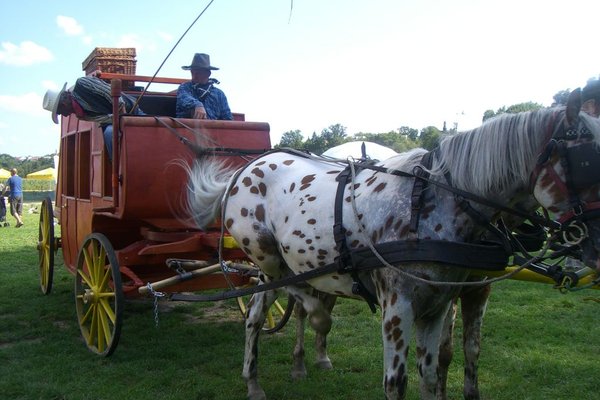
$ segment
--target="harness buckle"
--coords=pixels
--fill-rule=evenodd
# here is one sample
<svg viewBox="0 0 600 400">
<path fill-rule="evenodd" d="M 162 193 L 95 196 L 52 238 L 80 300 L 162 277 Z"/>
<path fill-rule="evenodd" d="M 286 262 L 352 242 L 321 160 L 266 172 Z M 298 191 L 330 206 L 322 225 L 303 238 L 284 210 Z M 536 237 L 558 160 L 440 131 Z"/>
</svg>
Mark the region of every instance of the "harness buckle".
<svg viewBox="0 0 600 400">
<path fill-rule="evenodd" d="M 588 230 L 586 224 L 580 224 L 578 220 L 574 220 L 565 227 L 563 229 L 562 235 L 564 242 L 569 245 L 574 246 L 580 244 L 588 235 Z"/>
</svg>

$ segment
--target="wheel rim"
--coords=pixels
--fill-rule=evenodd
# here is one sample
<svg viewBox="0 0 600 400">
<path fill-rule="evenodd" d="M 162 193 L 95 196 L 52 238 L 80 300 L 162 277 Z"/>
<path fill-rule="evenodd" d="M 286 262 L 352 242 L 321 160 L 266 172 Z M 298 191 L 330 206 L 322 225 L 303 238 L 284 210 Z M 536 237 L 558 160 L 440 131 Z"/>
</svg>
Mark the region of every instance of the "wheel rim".
<svg viewBox="0 0 600 400">
<path fill-rule="evenodd" d="M 44 294 L 50 294 L 52 287 L 53 277 L 55 242 L 54 237 L 54 221 L 51 198 L 46 198 L 42 203 L 40 212 L 38 246 L 39 271 L 40 285 L 41 289 Z"/>
<path fill-rule="evenodd" d="M 92 352 L 105 356 L 111 355 L 118 343 L 122 322 L 123 298 L 120 273 L 114 250 L 106 237 L 101 234 L 92 234 L 84 240 L 79 252 L 75 280 L 75 297 L 78 320 L 81 332 L 87 346 Z"/>
<path fill-rule="evenodd" d="M 271 306 L 267 312 L 266 319 L 262 329 L 265 333 L 274 333 L 282 329 L 288 321 L 291 315 L 296 300 L 290 295 L 286 298 L 278 298 Z M 247 310 L 247 304 L 249 300 L 248 296 L 236 298 L 242 316 L 245 318 Z M 255 286 L 258 281 L 253 279 L 248 285 L 244 286 L 245 287 Z"/>
</svg>

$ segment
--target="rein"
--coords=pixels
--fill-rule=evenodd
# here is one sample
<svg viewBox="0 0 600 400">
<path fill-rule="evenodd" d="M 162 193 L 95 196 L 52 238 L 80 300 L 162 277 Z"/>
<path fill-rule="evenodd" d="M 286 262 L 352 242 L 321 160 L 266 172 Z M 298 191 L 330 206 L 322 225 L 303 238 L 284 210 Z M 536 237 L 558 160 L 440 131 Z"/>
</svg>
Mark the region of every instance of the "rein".
<svg viewBox="0 0 600 400">
<path fill-rule="evenodd" d="M 397 176 L 413 178 L 424 180 L 429 184 L 439 187 L 460 197 L 500 211 L 526 219 L 534 223 L 556 230 L 560 230 L 562 224 L 548 218 L 511 208 L 466 191 L 451 186 L 442 182 L 433 180 L 426 176 L 423 166 L 416 166 L 411 173 L 399 170 L 372 165 L 360 165 L 361 168 L 368 169 Z M 354 165 L 354 163 L 349 164 Z"/>
<path fill-rule="evenodd" d="M 351 257 L 355 252 L 349 252 L 345 245 L 345 230 L 340 220 L 336 216 L 333 230 L 337 248 L 340 254 L 334 262 L 321 268 L 289 276 L 253 287 L 233 290 L 207 295 L 192 295 L 172 294 L 170 300 L 203 301 L 222 300 L 281 288 L 285 286 L 293 285 L 336 272 L 341 273 L 351 273 L 354 280 L 353 293 L 363 296 L 373 310 L 373 295 L 368 293 L 358 276 L 359 272 L 382 267 L 395 268 L 403 276 L 422 283 L 435 286 L 482 286 L 513 277 L 524 269 L 544 260 L 556 237 L 554 234 L 545 241 L 544 247 L 538 255 L 532 257 L 513 271 L 493 279 L 486 278 L 476 282 L 450 282 L 434 281 L 416 276 L 392 265 L 388 260 L 391 255 L 392 262 L 413 261 L 429 261 L 425 256 L 417 260 L 407 260 L 398 255 L 397 247 L 410 242 L 388 242 L 388 246 L 396 247 L 393 251 L 386 251 L 386 243 L 375 245 L 363 229 L 359 229 L 370 251 L 380 263 L 370 261 L 357 267 Z M 356 206 L 354 184 L 356 177 L 356 168 L 366 169 L 402 177 L 415 179 L 415 183 L 420 182 L 413 190 L 412 201 L 419 200 L 424 189 L 429 183 L 456 195 L 458 200 L 468 200 L 527 220 L 550 229 L 558 233 L 562 232 L 566 243 L 572 245 L 579 244 L 587 235 L 587 230 L 583 231 L 577 224 L 574 228 L 572 220 L 600 218 L 600 201 L 588 207 L 571 194 L 575 193 L 572 181 L 564 185 L 568 188 L 570 201 L 580 207 L 573 207 L 572 216 L 568 214 L 557 222 L 548 218 L 514 209 L 442 182 L 431 179 L 426 166 L 422 165 L 414 167 L 412 173 L 362 162 L 358 163 L 348 160 L 325 159 L 291 149 L 279 149 L 290 153 L 327 162 L 346 163 L 351 175 L 350 187 L 351 193 L 351 203 L 356 223 L 362 226 Z M 538 158 L 538 166 L 531 176 L 536 178 L 555 150 L 556 139 L 562 138 L 556 127 L 547 146 Z M 572 175 L 569 163 L 568 149 L 565 145 L 563 151 L 559 153 L 566 180 Z M 578 228 L 582 231 L 573 235 L 577 240 L 567 241 L 567 230 Z M 343 189 L 347 184 L 346 179 L 339 179 L 337 198 L 343 195 Z M 587 128 L 574 130 L 569 127 L 565 134 L 575 132 L 580 139 L 579 134 Z M 418 224 L 418 206 L 416 220 L 411 222 L 411 226 Z M 340 209 L 336 200 L 336 214 L 341 213 Z M 213 152 L 218 149 L 203 149 L 203 152 Z M 227 152 L 235 149 L 221 149 Z M 380 253 L 386 253 L 387 259 Z M 414 211 L 411 220 L 415 218 Z"/>
<path fill-rule="evenodd" d="M 433 260 L 430 250 L 421 248 L 420 252 L 414 253 L 415 242 L 400 241 L 375 245 L 362 229 L 368 247 L 359 252 L 355 251 L 351 254 L 344 246 L 345 230 L 337 217 L 334 227 L 334 236 L 340 255 L 334 262 L 320 268 L 289 276 L 253 287 L 234 289 L 216 293 L 195 295 L 175 293 L 170 295 L 169 299 L 173 301 L 191 301 L 196 302 L 224 300 L 282 288 L 282 287 L 304 283 L 310 280 L 334 273 L 351 273 L 355 282 L 352 289 L 354 294 L 362 296 L 373 311 L 375 299 L 361 282 L 358 276 L 359 272 L 372 270 L 376 268 L 389 267 L 395 268 L 390 262 L 422 261 L 436 261 L 435 254 Z M 370 169 L 398 176 L 425 179 L 430 183 L 435 182 L 423 177 L 398 170 L 388 169 L 364 163 L 358 163 L 347 160 L 328 159 L 311 155 L 297 150 L 284 148 L 275 151 L 283 151 L 303 157 L 336 163 L 346 163 L 351 176 L 351 202 L 356 221 L 360 224 L 355 202 L 354 183 L 356 176 L 356 167 Z M 449 282 L 433 281 L 419 277 L 397 268 L 401 275 L 419 282 L 436 286 L 480 286 L 510 278 L 529 266 L 542 260 L 551 243 L 547 241 L 546 246 L 540 255 L 532 258 L 518 268 L 503 276 L 491 279 L 485 279 L 475 282 Z M 493 249 L 488 251 L 489 246 L 481 246 L 474 253 L 472 247 L 470 254 L 477 253 L 477 258 L 485 251 L 496 256 Z M 459 245 L 474 246 L 463 243 L 442 242 L 447 248 L 438 249 L 438 253 L 447 252 L 450 247 Z M 343 194 L 343 189 L 346 185 L 345 179 L 338 178 L 339 183 L 336 198 L 340 199 Z M 360 255 L 369 251 L 378 259 L 379 263 L 374 262 L 368 255 Z M 338 205 L 342 203 L 336 200 L 336 214 L 342 213 Z M 360 267 L 355 265 L 353 258 L 360 259 L 362 258 Z M 465 191 L 466 197 L 476 199 L 480 198 Z M 220 264 L 224 265 L 221 255 L 222 249 L 220 245 L 219 254 Z M 247 166 L 239 169 L 233 176 L 238 176 Z M 222 267 L 222 271 L 226 276 L 229 269 Z M 413 252 L 398 251 L 400 247 Z M 224 226 L 222 222 L 222 236 L 224 232 Z M 457 190 L 460 194 L 464 191 Z M 274 151 L 268 151 L 265 155 Z"/>
</svg>

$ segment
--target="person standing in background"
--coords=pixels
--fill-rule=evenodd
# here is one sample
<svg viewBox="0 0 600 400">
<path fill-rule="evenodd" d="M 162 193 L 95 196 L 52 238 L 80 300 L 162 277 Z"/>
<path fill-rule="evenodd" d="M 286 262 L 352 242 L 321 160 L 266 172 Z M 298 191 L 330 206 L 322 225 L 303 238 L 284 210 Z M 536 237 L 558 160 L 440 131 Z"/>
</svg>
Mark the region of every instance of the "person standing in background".
<svg viewBox="0 0 600 400">
<path fill-rule="evenodd" d="M 17 168 L 11 168 L 11 177 L 7 179 L 6 185 L 2 193 L 3 197 L 8 190 L 10 190 L 9 199 L 10 209 L 11 215 L 17 220 L 16 228 L 23 226 L 22 217 L 23 202 L 22 179 L 18 174 Z"/>
</svg>

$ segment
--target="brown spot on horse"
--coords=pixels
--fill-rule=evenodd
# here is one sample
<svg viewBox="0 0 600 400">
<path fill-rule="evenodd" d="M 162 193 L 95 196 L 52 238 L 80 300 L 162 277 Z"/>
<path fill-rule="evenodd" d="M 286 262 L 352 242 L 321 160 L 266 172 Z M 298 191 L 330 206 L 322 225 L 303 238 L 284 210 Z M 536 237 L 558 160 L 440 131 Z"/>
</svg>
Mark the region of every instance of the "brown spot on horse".
<svg viewBox="0 0 600 400">
<path fill-rule="evenodd" d="M 258 186 L 258 189 L 260 193 L 263 197 L 265 197 L 267 193 L 267 186 L 262 182 L 260 182 Z"/>
<path fill-rule="evenodd" d="M 250 172 L 253 174 L 259 177 L 260 178 L 264 178 L 264 172 L 259 168 L 255 168 Z"/>
<path fill-rule="evenodd" d="M 387 184 L 388 183 L 383 182 L 379 184 L 374 188 L 373 192 L 376 193 L 383 191 Z"/>
<path fill-rule="evenodd" d="M 260 204 L 256 207 L 255 213 L 256 219 L 260 222 L 264 222 L 265 220 L 265 210 L 264 205 Z"/>
</svg>

